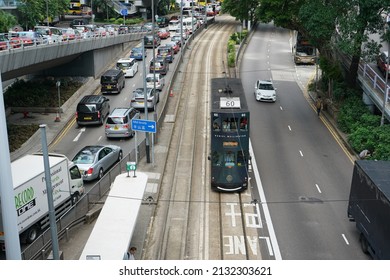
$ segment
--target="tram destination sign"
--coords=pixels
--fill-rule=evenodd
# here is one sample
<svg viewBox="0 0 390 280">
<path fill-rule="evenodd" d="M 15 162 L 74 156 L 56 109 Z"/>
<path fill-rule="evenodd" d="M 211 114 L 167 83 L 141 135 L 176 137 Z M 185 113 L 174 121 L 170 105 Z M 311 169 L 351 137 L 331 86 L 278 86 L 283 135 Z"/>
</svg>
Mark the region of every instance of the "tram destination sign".
<svg viewBox="0 0 390 280">
<path fill-rule="evenodd" d="M 223 109 L 239 109 L 241 108 L 240 99 L 239 97 L 221 97 L 220 100 L 220 108 Z"/>
<path fill-rule="evenodd" d="M 131 126 L 132 124 L 132 129 L 135 131 L 148 132 L 152 133 L 156 133 L 156 121 L 137 119 L 132 119 Z"/>
</svg>

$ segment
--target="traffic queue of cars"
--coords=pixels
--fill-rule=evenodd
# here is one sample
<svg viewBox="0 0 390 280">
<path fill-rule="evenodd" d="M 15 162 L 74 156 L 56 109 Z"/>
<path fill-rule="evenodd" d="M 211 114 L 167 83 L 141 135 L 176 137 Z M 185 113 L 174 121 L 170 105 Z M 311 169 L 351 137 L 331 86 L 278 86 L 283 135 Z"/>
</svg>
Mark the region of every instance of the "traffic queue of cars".
<svg viewBox="0 0 390 280">
<path fill-rule="evenodd" d="M 101 95 L 86 95 L 78 103 L 76 109 L 76 122 L 78 126 L 103 126 L 107 139 L 116 138 L 131 138 L 136 134 L 132 127 L 132 119 L 140 119 L 140 112 L 144 110 L 155 110 L 157 104 L 160 100 L 160 94 L 165 85 L 165 76 L 169 70 L 169 65 L 180 49 L 180 45 L 172 41 L 163 45 L 161 42 L 171 35 L 160 36 L 156 35 L 159 44 L 155 45 L 156 49 L 155 59 L 148 62 L 149 70 L 145 78 L 146 86 L 146 99 L 144 88 L 140 87 L 133 90 L 128 106 L 115 107 L 111 112 L 110 99 L 105 95 L 112 94 L 120 94 L 125 87 L 126 79 L 134 77 L 138 71 L 138 61 L 146 57 L 146 51 L 141 47 L 133 48 L 129 57 L 125 57 L 118 60 L 114 69 L 109 69 L 103 73 L 100 79 L 101 89 Z M 79 150 L 72 159 L 79 169 L 85 182 L 99 180 L 118 162 L 123 158 L 123 152 L 120 146 L 111 144 L 105 145 L 88 145 Z M 62 29 L 44 26 L 37 26 L 34 31 L 22 32 L 9 36 L 0 33 L 0 50 L 7 49 L 11 47 L 20 48 L 19 44 L 27 44 L 27 41 L 20 43 L 18 42 L 28 36 L 34 44 L 50 44 L 60 42 L 64 40 L 76 40 L 90 37 L 79 33 L 94 32 L 86 26 Z M 100 27 L 98 36 L 111 36 L 113 33 Z M 145 41 L 150 39 L 147 34 L 144 39 Z M 122 28 L 121 32 L 128 32 Z M 158 32 L 162 35 L 165 31 Z"/>
<path fill-rule="evenodd" d="M 124 34 L 140 32 L 150 32 L 143 26 L 132 27 L 123 25 L 121 26 L 109 25 L 99 26 L 91 24 L 72 24 L 72 27 L 59 27 L 40 25 L 35 26 L 33 29 L 26 31 L 10 31 L 7 33 L 0 33 L 0 51 L 16 49 L 27 47 L 51 44 L 67 42 L 75 40 L 81 40 L 95 38 L 99 38 Z"/>
</svg>

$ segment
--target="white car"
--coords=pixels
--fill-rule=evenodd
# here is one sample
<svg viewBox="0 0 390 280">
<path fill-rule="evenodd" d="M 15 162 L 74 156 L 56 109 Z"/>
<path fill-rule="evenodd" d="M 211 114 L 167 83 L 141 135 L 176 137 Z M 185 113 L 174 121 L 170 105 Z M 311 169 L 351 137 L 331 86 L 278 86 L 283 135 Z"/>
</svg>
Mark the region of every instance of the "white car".
<svg viewBox="0 0 390 280">
<path fill-rule="evenodd" d="M 275 102 L 276 100 L 276 87 L 275 89 L 271 80 L 258 80 L 255 85 L 255 90 L 254 92 L 256 100 L 258 101 Z"/>
<path fill-rule="evenodd" d="M 147 73 L 146 79 L 147 87 L 149 88 L 153 88 L 155 84 L 157 90 L 162 90 L 165 84 L 165 80 L 163 76 L 159 73 L 155 73 L 155 83 L 154 81 L 154 74 L 152 73 L 148 74 Z"/>
</svg>

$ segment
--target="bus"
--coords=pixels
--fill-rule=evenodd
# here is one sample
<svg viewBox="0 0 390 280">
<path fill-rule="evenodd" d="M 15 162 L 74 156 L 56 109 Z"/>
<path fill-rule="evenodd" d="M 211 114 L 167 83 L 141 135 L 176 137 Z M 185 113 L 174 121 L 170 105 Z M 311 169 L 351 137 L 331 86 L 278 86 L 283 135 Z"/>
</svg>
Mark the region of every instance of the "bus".
<svg viewBox="0 0 390 280">
<path fill-rule="evenodd" d="M 69 8 L 67 14 L 70 15 L 82 15 L 82 10 L 83 12 L 82 6 L 80 2 L 81 1 L 71 1 L 69 4 Z"/>
<path fill-rule="evenodd" d="M 130 173 L 122 173 L 116 177 L 111 187 L 110 191 L 106 200 L 80 256 L 79 260 L 121 260 L 126 259 L 126 255 L 132 238 L 147 183 L 147 174 L 138 171 L 135 176 L 135 169 L 133 175 L 133 171 L 127 171 Z"/>
<path fill-rule="evenodd" d="M 170 20 L 168 24 L 168 30 L 171 32 L 175 32 L 180 25 L 180 20 L 176 19 L 172 19 L 174 20 Z"/>
<path fill-rule="evenodd" d="M 317 51 L 315 47 L 310 43 L 308 39 L 303 36 L 304 35 L 297 31 L 294 31 L 294 35 L 293 37 L 295 40 L 295 44 L 293 44 L 293 50 L 294 62 L 296 65 L 301 64 L 316 64 Z"/>
<path fill-rule="evenodd" d="M 211 162 L 211 189 L 220 192 L 240 192 L 247 189 L 249 180 L 248 167 L 250 157 L 249 152 L 249 125 L 250 115 L 245 96 L 241 80 L 236 78 L 213 78 L 211 82 L 211 143 L 209 159 Z"/>
</svg>

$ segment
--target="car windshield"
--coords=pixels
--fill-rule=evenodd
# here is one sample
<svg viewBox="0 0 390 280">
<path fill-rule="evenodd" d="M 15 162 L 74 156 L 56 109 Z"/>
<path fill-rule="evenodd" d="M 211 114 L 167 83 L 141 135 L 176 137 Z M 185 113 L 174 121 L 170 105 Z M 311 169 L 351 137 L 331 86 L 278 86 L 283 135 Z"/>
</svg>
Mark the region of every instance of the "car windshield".
<svg viewBox="0 0 390 280">
<path fill-rule="evenodd" d="M 79 112 L 86 113 L 92 113 L 97 111 L 96 106 L 95 104 L 79 104 L 77 109 Z"/>
<path fill-rule="evenodd" d="M 109 117 L 107 120 L 107 124 L 124 124 L 125 122 L 125 118 L 123 117 Z"/>
<path fill-rule="evenodd" d="M 154 80 L 157 82 L 159 80 L 157 76 L 156 75 L 156 79 L 153 78 L 155 77 L 151 76 L 147 76 L 146 78 L 146 82 L 153 82 Z"/>
<path fill-rule="evenodd" d="M 274 90 L 273 86 L 271 85 L 273 84 L 260 84 L 260 85 L 259 89 L 266 90 Z"/>
<path fill-rule="evenodd" d="M 76 155 L 72 161 L 76 164 L 92 164 L 94 161 L 94 157 L 95 159 L 96 154 L 92 154 L 92 152 L 88 150 L 84 150 L 82 151 L 81 151 Z"/>
<path fill-rule="evenodd" d="M 140 97 L 144 98 L 144 92 L 142 88 L 137 88 L 139 89 L 134 90 L 134 97 L 136 98 L 140 98 Z"/>
<path fill-rule="evenodd" d="M 104 84 L 111 83 L 115 82 L 115 76 L 102 76 L 101 79 L 101 83 Z"/>
<path fill-rule="evenodd" d="M 131 63 L 123 62 L 119 63 L 117 63 L 117 66 L 118 68 L 123 70 L 124 69 L 130 68 L 132 66 Z"/>
</svg>

